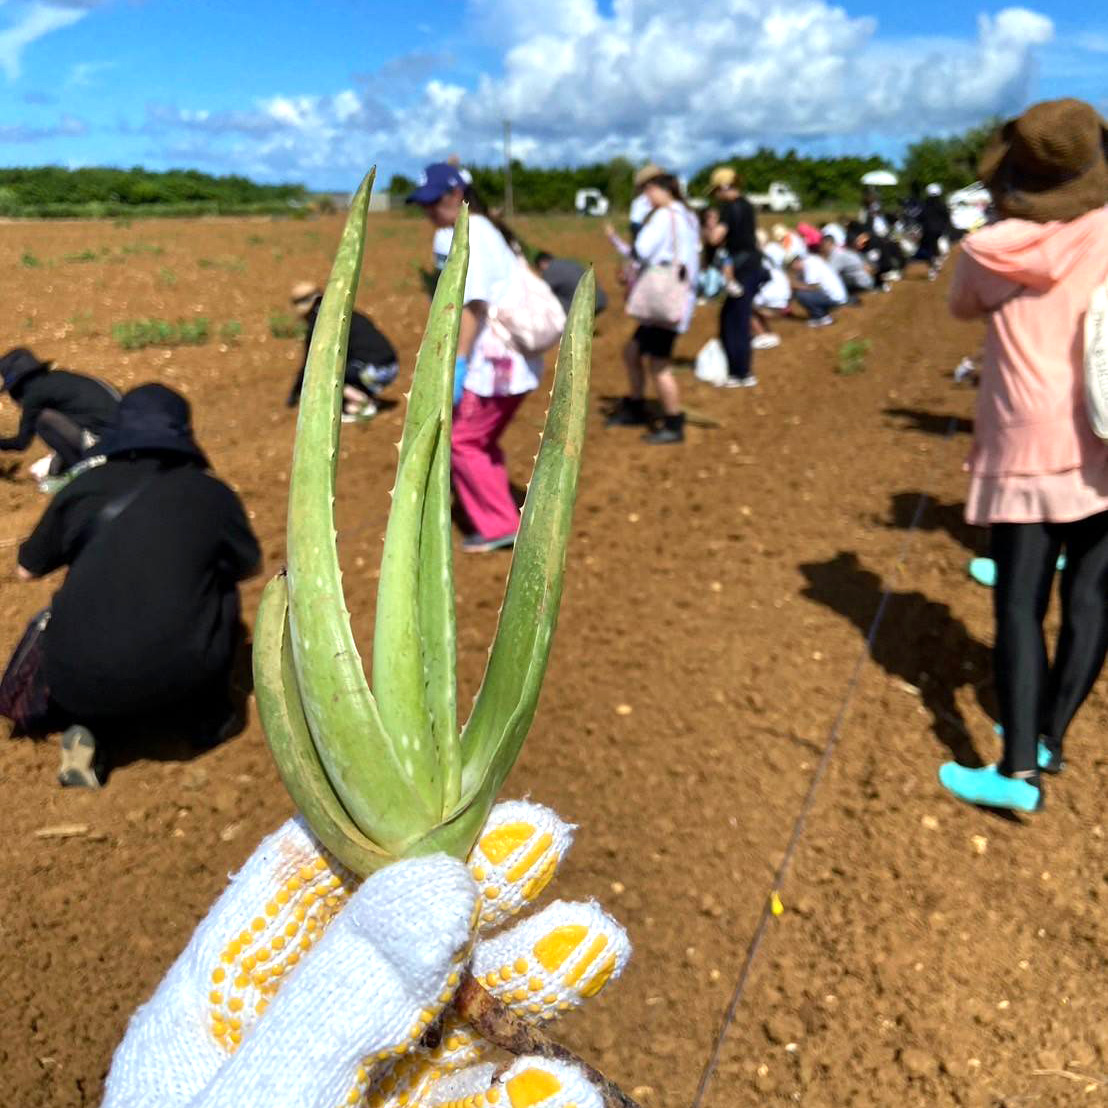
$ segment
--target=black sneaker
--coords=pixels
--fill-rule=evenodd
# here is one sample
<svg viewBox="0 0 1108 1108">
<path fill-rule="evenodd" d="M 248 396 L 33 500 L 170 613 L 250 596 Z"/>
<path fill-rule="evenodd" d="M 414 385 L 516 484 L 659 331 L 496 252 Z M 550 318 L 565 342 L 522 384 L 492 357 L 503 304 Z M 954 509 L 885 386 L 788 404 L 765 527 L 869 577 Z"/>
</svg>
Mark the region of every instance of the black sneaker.
<svg viewBox="0 0 1108 1108">
<path fill-rule="evenodd" d="M 685 417 L 684 412 L 674 416 L 665 416 L 662 425 L 657 429 L 642 436 L 644 441 L 650 444 L 670 444 L 684 442 L 684 427 Z"/>
<path fill-rule="evenodd" d="M 644 399 L 639 398 L 623 397 L 618 403 L 606 420 L 606 426 L 641 426 L 649 424 L 649 417 Z"/>
<path fill-rule="evenodd" d="M 102 782 L 98 767 L 96 740 L 91 732 L 86 727 L 75 725 L 68 728 L 63 734 L 61 740 L 61 761 L 57 780 L 64 787 L 76 787 L 99 788 Z"/>
</svg>

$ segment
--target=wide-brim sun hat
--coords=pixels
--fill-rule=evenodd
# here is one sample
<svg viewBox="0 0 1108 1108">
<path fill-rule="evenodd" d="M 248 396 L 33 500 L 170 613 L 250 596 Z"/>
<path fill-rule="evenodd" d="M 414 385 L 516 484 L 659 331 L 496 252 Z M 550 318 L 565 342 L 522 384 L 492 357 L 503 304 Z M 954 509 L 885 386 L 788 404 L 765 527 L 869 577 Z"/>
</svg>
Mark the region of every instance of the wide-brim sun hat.
<svg viewBox="0 0 1108 1108">
<path fill-rule="evenodd" d="M 660 177 L 665 176 L 667 171 L 663 168 L 653 163 L 649 163 L 637 171 L 634 177 L 634 185 L 636 189 L 641 189 L 652 181 Z"/>
<path fill-rule="evenodd" d="M 138 451 L 161 451 L 190 456 L 206 466 L 209 462 L 193 438 L 190 403 L 177 392 L 161 384 L 151 383 L 139 386 L 127 392 L 120 401 L 114 424 L 107 430 L 96 446 L 96 453 L 111 457 Z"/>
<path fill-rule="evenodd" d="M 1002 216 L 1043 223 L 1054 221 L 1068 222 L 1108 203 L 1108 126 L 1097 110 L 1084 101 L 1068 98 L 1038 103 L 1002 126 L 981 159 L 979 172 Z"/>
<path fill-rule="evenodd" d="M 307 316 L 316 302 L 322 298 L 323 291 L 318 284 L 310 281 L 300 281 L 293 286 L 290 292 L 290 299 L 298 315 Z"/>
<path fill-rule="evenodd" d="M 49 364 L 38 359 L 28 348 L 16 347 L 0 358 L 0 393 L 11 390 L 27 377 L 49 368 Z"/>
</svg>

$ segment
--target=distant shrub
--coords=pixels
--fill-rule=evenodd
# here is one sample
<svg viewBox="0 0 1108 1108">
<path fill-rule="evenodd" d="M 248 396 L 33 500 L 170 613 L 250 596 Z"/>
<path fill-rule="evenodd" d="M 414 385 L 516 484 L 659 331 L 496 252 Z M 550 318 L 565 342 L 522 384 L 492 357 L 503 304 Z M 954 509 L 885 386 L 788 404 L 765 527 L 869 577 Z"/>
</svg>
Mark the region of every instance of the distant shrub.
<svg viewBox="0 0 1108 1108">
<path fill-rule="evenodd" d="M 278 339 L 302 339 L 306 332 L 306 327 L 303 321 L 284 312 L 272 312 L 269 317 L 269 330 L 272 337 Z"/>
<path fill-rule="evenodd" d="M 20 261 L 21 265 L 27 268 L 34 268 L 39 267 L 43 264 L 35 254 L 28 250 L 26 250 L 22 253 Z"/>
<path fill-rule="evenodd" d="M 241 336 L 242 330 L 242 324 L 236 320 L 225 321 L 221 326 L 219 333 L 221 341 L 227 344 L 235 344 Z"/>
<path fill-rule="evenodd" d="M 836 373 L 843 376 L 855 375 L 864 371 L 866 367 L 866 358 L 871 345 L 868 339 L 854 338 L 846 341 L 840 346 Z"/>
<path fill-rule="evenodd" d="M 209 320 L 202 317 L 173 321 L 153 319 L 121 321 L 112 325 L 112 338 L 122 349 L 135 350 L 152 346 L 163 347 L 174 347 L 182 345 L 202 345 L 209 340 Z"/>
</svg>

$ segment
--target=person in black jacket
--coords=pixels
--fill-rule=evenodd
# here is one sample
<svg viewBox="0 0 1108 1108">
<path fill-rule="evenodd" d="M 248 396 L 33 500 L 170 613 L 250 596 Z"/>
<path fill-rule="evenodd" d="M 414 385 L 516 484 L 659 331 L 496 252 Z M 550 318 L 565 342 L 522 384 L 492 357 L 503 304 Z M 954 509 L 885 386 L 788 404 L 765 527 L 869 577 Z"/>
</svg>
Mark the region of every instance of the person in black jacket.
<svg viewBox="0 0 1108 1108">
<path fill-rule="evenodd" d="M 50 619 L 43 633 L 42 664 L 53 726 L 63 726 L 61 784 L 95 787 L 102 781 L 113 737 L 170 730 L 205 746 L 230 735 L 237 717 L 231 698 L 230 672 L 242 635 L 237 583 L 260 569 L 261 551 L 237 495 L 206 471 L 208 463 L 192 436 L 188 401 L 162 384 L 146 384 L 123 396 L 116 423 L 98 445 L 106 461 L 75 476 L 55 497 L 18 554 L 17 576 L 26 579 L 41 577 L 67 565 L 69 571 L 52 601 Z"/>
<path fill-rule="evenodd" d="M 376 400 L 383 388 L 394 381 L 398 372 L 397 355 L 393 346 L 367 316 L 354 310 L 351 320 L 344 385 L 343 422 L 364 422 L 378 414 Z M 322 289 L 310 282 L 301 282 L 293 287 L 291 298 L 294 309 L 304 320 L 306 328 L 303 360 L 287 400 L 289 408 L 298 404 L 303 383 L 309 349 L 322 297 Z"/>
<path fill-rule="evenodd" d="M 584 266 L 570 259 L 556 258 L 547 252 L 539 252 L 535 257 L 535 266 L 568 315 L 575 291 L 586 271 Z M 601 287 L 597 284 L 595 296 L 595 314 L 598 315 L 606 309 L 608 302 L 607 295 Z"/>
<path fill-rule="evenodd" d="M 0 358 L 0 392 L 6 391 L 22 410 L 19 426 L 15 435 L 0 439 L 0 451 L 22 451 L 27 449 L 37 435 L 54 453 L 49 472 L 55 476 L 73 467 L 114 421 L 120 395 L 114 388 L 94 378 L 51 367 L 25 348 L 15 348 Z"/>
<path fill-rule="evenodd" d="M 935 280 L 944 259 L 942 240 L 950 236 L 951 224 L 950 212 L 942 194 L 942 188 L 938 183 L 932 183 L 927 186 L 920 218 L 921 235 L 920 244 L 915 260 L 928 262 L 930 280 Z"/>
<path fill-rule="evenodd" d="M 716 245 L 723 245 L 729 260 L 728 279 L 720 315 L 720 338 L 728 359 L 728 378 L 723 387 L 752 387 L 758 383 L 752 369 L 751 326 L 754 297 L 763 280 L 762 257 L 756 239 L 756 218 L 753 206 L 741 193 L 741 184 L 735 169 L 722 165 L 711 172 L 708 191 L 718 204 L 720 220 L 714 236 Z"/>
</svg>

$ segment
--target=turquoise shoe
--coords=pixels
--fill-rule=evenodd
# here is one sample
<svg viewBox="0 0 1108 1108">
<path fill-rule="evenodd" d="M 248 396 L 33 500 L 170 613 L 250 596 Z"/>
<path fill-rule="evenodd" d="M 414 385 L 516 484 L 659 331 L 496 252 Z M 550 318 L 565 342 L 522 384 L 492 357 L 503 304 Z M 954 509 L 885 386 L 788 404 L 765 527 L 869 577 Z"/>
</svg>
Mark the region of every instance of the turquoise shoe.
<svg viewBox="0 0 1108 1108">
<path fill-rule="evenodd" d="M 1065 763 L 1060 749 L 1053 748 L 1041 738 L 1037 745 L 1037 764 L 1039 769 L 1051 775 L 1058 775 L 1065 767 Z M 1003 737 L 1005 728 L 998 722 L 994 724 L 994 732 L 999 736 Z"/>
<path fill-rule="evenodd" d="M 973 769 L 949 762 L 941 766 L 938 774 L 940 783 L 956 797 L 969 803 L 1030 813 L 1037 811 L 1042 807 L 1042 789 L 1024 780 L 999 775 L 996 765 Z"/>
<path fill-rule="evenodd" d="M 996 581 L 996 564 L 993 559 L 985 557 L 974 557 L 967 565 L 967 571 L 971 579 L 977 583 L 987 588 L 994 588 Z"/>
<path fill-rule="evenodd" d="M 988 588 L 995 588 L 996 578 L 996 565 L 993 559 L 986 557 L 977 557 L 970 560 L 967 566 L 967 571 L 972 580 L 981 585 Z M 1056 564 L 1056 569 L 1059 573 L 1064 570 L 1066 563 L 1066 555 L 1060 555 Z"/>
</svg>

